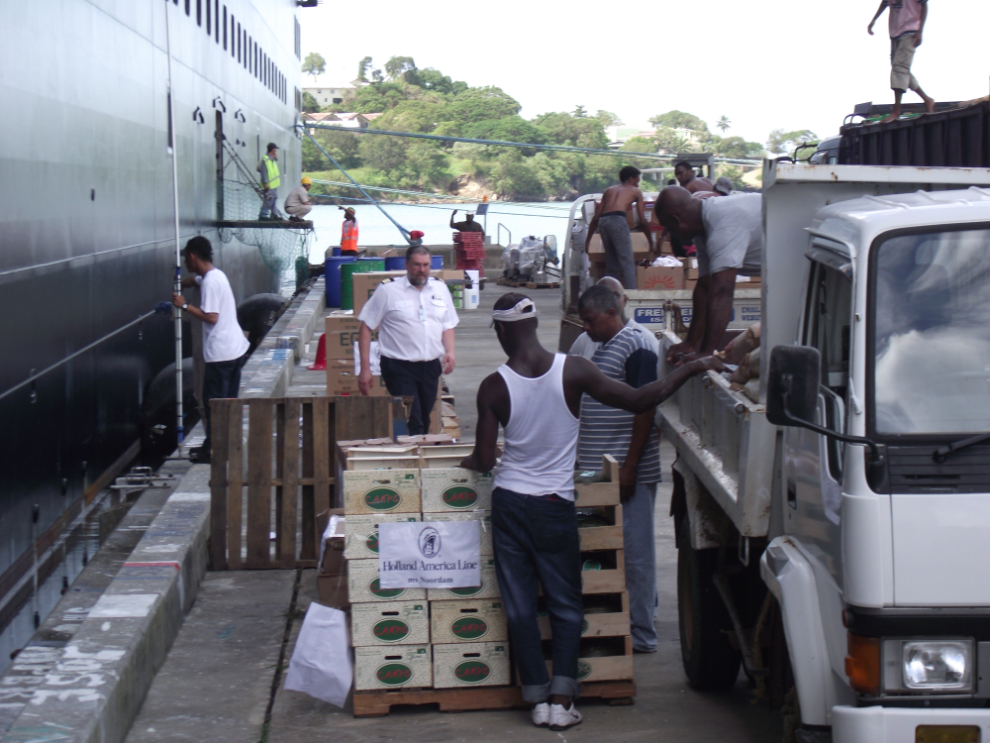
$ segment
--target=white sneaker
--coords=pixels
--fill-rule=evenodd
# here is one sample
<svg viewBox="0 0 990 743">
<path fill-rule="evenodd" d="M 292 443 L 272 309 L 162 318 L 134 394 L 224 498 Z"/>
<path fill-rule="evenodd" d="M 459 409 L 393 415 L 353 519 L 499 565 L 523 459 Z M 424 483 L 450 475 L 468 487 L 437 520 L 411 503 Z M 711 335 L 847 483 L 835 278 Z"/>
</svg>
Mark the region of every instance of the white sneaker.
<svg viewBox="0 0 990 743">
<path fill-rule="evenodd" d="M 550 706 L 547 702 L 537 704 L 532 710 L 531 718 L 534 725 L 538 727 L 547 727 L 550 719 Z"/>
<path fill-rule="evenodd" d="M 552 704 L 549 708 L 549 729 L 556 731 L 564 730 L 580 723 L 583 718 L 572 702 L 570 709 L 565 709 L 563 705 Z"/>
</svg>

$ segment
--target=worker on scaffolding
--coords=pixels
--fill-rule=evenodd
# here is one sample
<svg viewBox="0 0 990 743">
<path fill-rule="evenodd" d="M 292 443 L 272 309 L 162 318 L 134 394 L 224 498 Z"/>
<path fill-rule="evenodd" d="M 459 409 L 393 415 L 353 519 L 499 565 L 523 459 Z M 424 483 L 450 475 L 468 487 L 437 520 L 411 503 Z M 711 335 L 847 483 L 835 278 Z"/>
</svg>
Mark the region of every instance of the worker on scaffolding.
<svg viewBox="0 0 990 743">
<path fill-rule="evenodd" d="M 343 209 L 344 213 L 344 220 L 342 225 L 341 246 L 341 254 L 356 256 L 358 249 L 357 244 L 358 242 L 359 230 L 354 207 L 338 207 Z"/>
<path fill-rule="evenodd" d="M 277 189 L 280 184 L 280 175 L 277 162 L 278 148 L 276 144 L 270 142 L 267 146 L 267 153 L 261 160 L 258 166 L 258 171 L 261 177 L 261 186 L 263 190 L 262 205 L 258 219 L 263 222 L 280 218 L 276 204 L 277 198 Z"/>
<path fill-rule="evenodd" d="M 289 220 L 299 222 L 304 221 L 304 217 L 312 210 L 312 203 L 309 199 L 308 193 L 312 185 L 312 181 L 309 177 L 305 176 L 301 180 L 300 185 L 293 189 L 286 198 L 285 203 L 285 209 L 289 215 Z"/>
<path fill-rule="evenodd" d="M 461 232 L 480 232 L 483 236 L 485 231 L 481 224 L 474 221 L 474 214 L 470 212 L 466 213 L 464 221 L 454 223 L 454 218 L 458 210 L 454 210 L 450 218 L 450 227 Z"/>
</svg>

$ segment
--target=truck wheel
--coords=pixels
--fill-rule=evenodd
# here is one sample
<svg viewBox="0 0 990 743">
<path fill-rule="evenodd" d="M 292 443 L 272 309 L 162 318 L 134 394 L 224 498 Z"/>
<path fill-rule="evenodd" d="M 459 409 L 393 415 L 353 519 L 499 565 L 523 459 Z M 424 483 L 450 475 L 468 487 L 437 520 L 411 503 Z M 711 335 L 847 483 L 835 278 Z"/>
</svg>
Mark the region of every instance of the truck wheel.
<svg viewBox="0 0 990 743">
<path fill-rule="evenodd" d="M 728 633 L 732 632 L 732 624 L 721 598 L 711 580 L 717 567 L 718 550 L 696 550 L 691 547 L 688 517 L 684 516 L 678 530 L 678 569 L 677 578 L 680 643 L 684 669 L 691 687 L 697 690 L 720 690 L 732 688 L 738 677 L 742 654 L 730 644 Z"/>
</svg>

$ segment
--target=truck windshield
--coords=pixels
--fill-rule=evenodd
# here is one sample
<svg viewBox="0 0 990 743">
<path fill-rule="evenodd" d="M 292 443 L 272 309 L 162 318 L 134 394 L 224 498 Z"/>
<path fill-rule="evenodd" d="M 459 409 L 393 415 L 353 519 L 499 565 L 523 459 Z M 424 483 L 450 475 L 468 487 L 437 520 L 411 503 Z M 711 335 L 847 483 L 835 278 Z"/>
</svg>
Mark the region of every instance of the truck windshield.
<svg viewBox="0 0 990 743">
<path fill-rule="evenodd" d="M 902 235 L 886 239 L 875 248 L 874 378 L 872 388 L 875 427 L 878 434 L 905 435 L 983 432 L 990 428 L 990 229 L 972 229 L 921 234 Z"/>
</svg>

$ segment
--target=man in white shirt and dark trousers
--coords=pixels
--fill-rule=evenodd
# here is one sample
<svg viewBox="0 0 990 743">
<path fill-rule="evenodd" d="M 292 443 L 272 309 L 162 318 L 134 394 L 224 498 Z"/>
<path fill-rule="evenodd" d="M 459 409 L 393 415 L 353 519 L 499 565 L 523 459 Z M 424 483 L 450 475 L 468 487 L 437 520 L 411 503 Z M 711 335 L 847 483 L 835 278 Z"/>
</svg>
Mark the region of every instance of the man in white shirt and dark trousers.
<svg viewBox="0 0 990 743">
<path fill-rule="evenodd" d="M 217 398 L 238 398 L 241 369 L 246 359 L 249 343 L 238 323 L 235 299 L 226 275 L 212 264 L 213 255 L 210 240 L 200 235 L 189 240 L 184 250 L 186 267 L 194 276 L 183 279 L 181 287 L 189 288 L 199 284 L 202 306 L 198 308 L 189 304 L 181 294 L 173 294 L 173 304 L 203 323 L 203 342 L 204 372 L 202 401 L 205 414 L 204 423 L 206 438 L 201 448 L 190 450 L 190 460 L 208 464 L 211 460 L 211 419 L 210 400 Z"/>
<path fill-rule="evenodd" d="M 429 249 L 422 245 L 410 247 L 406 253 L 406 276 L 383 281 L 378 287 L 360 312 L 359 349 L 360 366 L 359 385 L 362 395 L 369 395 L 372 382 L 370 352 L 372 332 L 378 328 L 381 357 L 381 375 L 389 393 L 394 396 L 413 396 L 413 402 L 408 421 L 408 435 L 428 434 L 430 415 L 437 398 L 440 374 L 451 374 L 455 365 L 454 329 L 459 322 L 450 293 L 444 282 L 430 276 L 431 256 Z"/>
<path fill-rule="evenodd" d="M 586 393 L 603 404 L 640 414 L 651 410 L 694 374 L 704 370 L 725 368 L 714 356 L 689 362 L 663 379 L 636 389 L 604 375 L 592 362 L 582 357 L 550 353 L 538 343 L 536 307 L 528 297 L 510 292 L 496 300 L 492 323 L 508 361 L 480 384 L 477 397 L 478 419 L 474 451 L 460 463 L 463 468 L 487 473 L 495 467 L 499 424 L 504 428 L 504 449 L 495 473 L 492 509 L 493 544 L 498 582 L 506 612 L 513 655 L 521 681 L 523 698 L 534 705 L 530 716 L 534 725 L 560 731 L 582 722 L 573 701 L 582 693 L 577 677 L 583 614 L 580 545 L 575 506 L 574 467 L 578 440 L 581 397 Z M 552 630 L 552 681 L 544 660 L 536 607 L 541 584 Z"/>
</svg>

